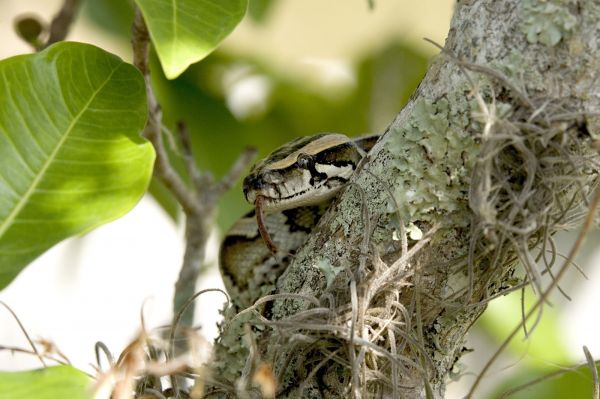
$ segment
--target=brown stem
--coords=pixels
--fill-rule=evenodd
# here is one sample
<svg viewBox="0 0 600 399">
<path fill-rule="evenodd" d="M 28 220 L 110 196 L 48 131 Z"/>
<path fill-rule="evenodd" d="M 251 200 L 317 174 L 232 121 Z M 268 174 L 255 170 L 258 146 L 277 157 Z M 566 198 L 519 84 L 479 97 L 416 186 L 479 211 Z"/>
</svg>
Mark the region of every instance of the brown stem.
<svg viewBox="0 0 600 399">
<path fill-rule="evenodd" d="M 171 165 L 168 155 L 163 142 L 161 133 L 162 119 L 162 112 L 153 91 L 148 60 L 149 56 L 150 41 L 148 31 L 142 15 L 138 8 L 136 11 L 133 30 L 133 41 L 134 65 L 142 72 L 146 85 L 146 89 L 149 112 L 148 121 L 146 126 L 143 132 L 143 136 L 153 144 L 156 154 L 154 173 L 161 181 L 173 194 L 187 215 L 192 214 L 199 213 L 199 206 L 194 194 L 190 192 L 183 181 Z"/>
<path fill-rule="evenodd" d="M 49 30 L 49 36 L 47 42 L 41 47 L 43 49 L 57 42 L 64 40 L 68 34 L 76 13 L 80 4 L 80 0 L 65 0 L 58 14 L 52 19 Z"/>
<path fill-rule="evenodd" d="M 150 39 L 146 25 L 140 10 L 136 8 L 133 30 L 133 37 L 132 41 L 134 57 L 134 65 L 142 72 L 146 85 L 146 89 L 149 112 L 148 122 L 142 134 L 153 144 L 156 154 L 154 174 L 171 192 L 181 206 L 186 216 L 186 246 L 183 264 L 175 287 L 174 309 L 176 313 L 182 304 L 194 293 L 196 280 L 204 255 L 209 226 L 213 219 L 214 209 L 214 203 L 207 203 L 199 200 L 202 193 L 197 190 L 190 190 L 171 165 L 161 134 L 162 120 L 162 112 L 153 91 L 150 73 L 149 62 Z M 193 322 L 193 308 L 183 320 L 182 324 L 190 326 Z M 194 175 L 200 175 L 199 171 L 194 167 Z"/>
</svg>

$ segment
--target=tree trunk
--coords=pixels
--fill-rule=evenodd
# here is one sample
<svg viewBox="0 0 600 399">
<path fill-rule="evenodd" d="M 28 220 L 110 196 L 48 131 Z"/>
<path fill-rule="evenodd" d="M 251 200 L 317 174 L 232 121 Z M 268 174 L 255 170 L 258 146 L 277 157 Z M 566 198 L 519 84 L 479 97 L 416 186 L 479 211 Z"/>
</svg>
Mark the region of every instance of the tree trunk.
<svg viewBox="0 0 600 399">
<path fill-rule="evenodd" d="M 540 276 L 552 263 L 551 235 L 583 214 L 587 199 L 598 181 L 599 157 L 590 144 L 600 136 L 600 3 L 586 0 L 458 0 L 444 49 L 433 61 L 417 92 L 395 119 L 278 282 L 276 294 L 293 293 L 305 296 L 272 301 L 268 316 L 249 313 L 233 321 L 227 314 L 215 358 L 217 376 L 236 385 L 238 395 L 258 396 L 272 376 L 277 380 L 277 397 L 364 397 L 443 398 L 447 379 L 464 350 L 465 335 L 493 297 L 528 283 L 539 293 L 542 288 Z M 513 274 L 516 267 L 523 268 L 525 277 Z M 243 327 L 242 319 L 255 327 Z"/>
</svg>

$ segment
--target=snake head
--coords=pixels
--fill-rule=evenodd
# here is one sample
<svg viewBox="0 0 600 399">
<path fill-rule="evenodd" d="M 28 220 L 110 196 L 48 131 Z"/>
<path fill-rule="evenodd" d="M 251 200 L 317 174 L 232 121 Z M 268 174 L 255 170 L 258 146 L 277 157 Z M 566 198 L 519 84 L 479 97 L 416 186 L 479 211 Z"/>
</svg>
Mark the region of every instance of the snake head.
<svg viewBox="0 0 600 399">
<path fill-rule="evenodd" d="M 318 204 L 334 196 L 350 177 L 364 153 L 352 140 L 342 134 L 320 134 L 313 136 L 299 138 L 277 149 L 255 165 L 248 176 L 244 179 L 243 188 L 246 199 L 249 203 L 255 204 L 258 197 L 262 197 L 261 204 L 263 210 L 268 213 L 275 212 L 302 206 Z"/>
</svg>

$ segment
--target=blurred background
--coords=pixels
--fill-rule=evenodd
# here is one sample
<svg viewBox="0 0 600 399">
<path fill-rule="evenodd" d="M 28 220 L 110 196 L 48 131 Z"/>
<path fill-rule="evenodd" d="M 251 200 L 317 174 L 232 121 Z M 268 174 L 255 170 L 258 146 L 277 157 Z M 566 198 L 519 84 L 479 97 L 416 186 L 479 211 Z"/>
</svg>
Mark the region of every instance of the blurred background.
<svg viewBox="0 0 600 399">
<path fill-rule="evenodd" d="M 166 80 L 155 57 L 152 66 L 155 89 L 163 109 L 165 126 L 173 130 L 177 121 L 184 121 L 190 132 L 199 167 L 221 177 L 247 145 L 258 148 L 260 157 L 295 137 L 322 132 L 340 132 L 350 135 L 383 132 L 418 85 L 437 49 L 423 40 L 424 36 L 443 45 L 449 27 L 454 0 L 374 0 L 372 5 L 366 0 L 250 0 L 249 14 L 218 50 L 173 81 Z M 16 312 L 32 337 L 53 342 L 76 366 L 89 371 L 94 360 L 93 344 L 100 339 L 117 355 L 139 330 L 142 307 L 147 326 L 156 327 L 168 323 L 171 317 L 171 301 L 183 251 L 183 233 L 177 205 L 160 184 L 153 182 L 149 194 L 130 214 L 83 237 L 69 239 L 53 248 L 27 268 L 0 296 Z M 582 346 L 586 344 L 597 358 L 600 354 L 600 323 L 595 312 L 600 302 L 600 252 L 594 243 L 600 238 L 594 233 L 578 260 L 590 279 L 573 272 L 562 284 L 571 301 L 556 293 L 550 306 L 545 307 L 543 320 L 528 341 L 518 337 L 487 378 L 480 397 L 496 397 L 500 392 L 542 374 L 584 361 Z M 459 360 L 446 397 L 461 398 L 476 374 L 521 317 L 521 294 L 517 293 L 494 301 L 469 335 L 464 347 L 475 350 Z M 68 39 L 94 44 L 131 61 L 130 35 L 133 12 L 130 0 L 86 0 Z M 61 0 L 3 0 L 0 4 L 0 59 L 32 51 L 14 34 L 14 18 L 28 13 L 48 22 L 61 6 Z M 222 287 L 215 260 L 221 235 L 247 209 L 239 184 L 223 198 L 209 249 L 208 260 L 197 288 Z M 584 369 L 513 396 L 521 398 L 591 397 L 591 379 Z M 196 316 L 208 341 L 217 335 L 216 323 L 223 298 L 219 293 L 208 293 L 197 301 Z M 0 346 L 27 346 L 16 324 L 6 312 L 0 310 Z M 12 370 L 39 367 L 35 359 L 4 350 L 0 352 L 0 370 Z M 565 254 L 574 238 L 572 234 L 557 235 L 558 249 Z M 183 171 L 181 159 L 176 150 L 171 153 L 174 163 Z M 534 298 L 526 292 L 525 301 L 532 304 Z"/>
</svg>

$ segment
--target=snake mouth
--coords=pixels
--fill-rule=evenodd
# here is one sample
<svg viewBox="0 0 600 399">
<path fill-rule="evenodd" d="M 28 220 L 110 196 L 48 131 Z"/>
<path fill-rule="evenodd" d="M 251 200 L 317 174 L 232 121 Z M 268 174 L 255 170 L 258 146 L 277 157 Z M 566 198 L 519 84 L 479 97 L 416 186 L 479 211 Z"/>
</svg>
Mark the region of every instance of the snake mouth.
<svg viewBox="0 0 600 399">
<path fill-rule="evenodd" d="M 281 195 L 281 191 L 279 189 L 276 185 L 272 185 L 268 189 L 254 190 L 250 191 L 246 193 L 246 200 L 251 203 L 255 203 L 260 196 L 262 202 L 268 208 L 270 208 L 270 205 L 276 205 L 279 203 L 285 203 L 293 199 L 304 195 L 321 187 L 321 185 L 308 188 L 294 193 L 285 197 Z M 270 195 L 270 192 L 276 193 L 278 195 Z"/>
<path fill-rule="evenodd" d="M 283 197 L 281 188 L 274 184 L 264 185 L 259 189 L 250 189 L 245 191 L 246 200 L 250 203 L 255 204 L 259 197 L 261 197 L 261 205 L 263 210 L 268 213 L 276 212 L 301 206 L 313 205 L 333 197 L 348 180 L 339 176 L 335 176 L 308 187 Z"/>
</svg>

